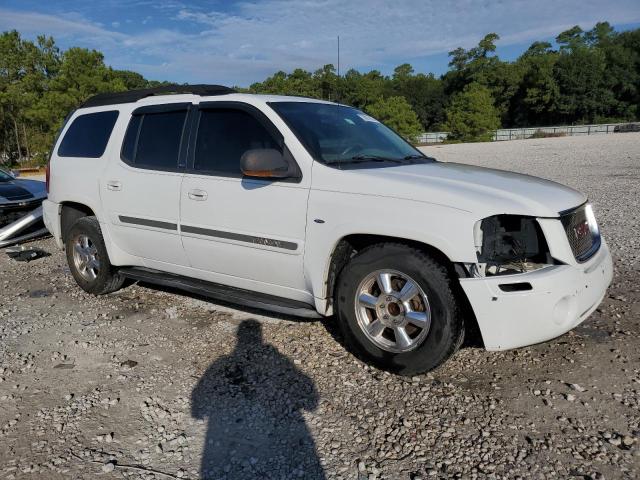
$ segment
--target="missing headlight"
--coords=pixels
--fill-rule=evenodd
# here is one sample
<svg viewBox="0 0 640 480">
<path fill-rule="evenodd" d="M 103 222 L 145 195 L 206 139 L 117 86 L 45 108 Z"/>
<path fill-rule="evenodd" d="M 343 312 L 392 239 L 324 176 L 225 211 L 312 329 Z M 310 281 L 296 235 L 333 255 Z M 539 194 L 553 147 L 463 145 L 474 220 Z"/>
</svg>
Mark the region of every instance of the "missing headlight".
<svg viewBox="0 0 640 480">
<path fill-rule="evenodd" d="M 513 215 L 498 215 L 478 221 L 474 228 L 474 236 L 478 260 L 477 264 L 469 265 L 468 267 L 472 276 L 484 276 L 503 275 L 528 272 L 550 265 L 554 263 L 540 225 L 534 217 L 528 217 Z"/>
</svg>

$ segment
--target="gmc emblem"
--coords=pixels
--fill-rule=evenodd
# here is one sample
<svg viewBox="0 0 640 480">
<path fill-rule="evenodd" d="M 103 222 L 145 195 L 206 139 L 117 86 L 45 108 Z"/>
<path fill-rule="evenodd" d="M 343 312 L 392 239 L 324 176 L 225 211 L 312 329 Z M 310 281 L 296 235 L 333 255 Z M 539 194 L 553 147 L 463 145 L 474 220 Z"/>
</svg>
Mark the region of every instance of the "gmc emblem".
<svg viewBox="0 0 640 480">
<path fill-rule="evenodd" d="M 580 240 L 590 233 L 590 229 L 587 221 L 585 219 L 585 221 L 578 225 L 574 227 L 573 228 L 574 234 L 577 240 Z"/>
</svg>

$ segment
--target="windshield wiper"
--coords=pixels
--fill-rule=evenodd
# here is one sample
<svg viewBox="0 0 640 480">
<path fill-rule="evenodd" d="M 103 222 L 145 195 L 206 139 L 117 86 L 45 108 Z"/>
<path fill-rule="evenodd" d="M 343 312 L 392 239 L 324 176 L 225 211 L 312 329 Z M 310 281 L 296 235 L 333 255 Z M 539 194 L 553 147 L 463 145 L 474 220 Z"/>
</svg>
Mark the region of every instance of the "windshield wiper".
<svg viewBox="0 0 640 480">
<path fill-rule="evenodd" d="M 426 155 L 422 154 L 412 154 L 404 157 L 404 160 L 424 160 L 436 162 L 437 160 L 433 157 Z"/>
<path fill-rule="evenodd" d="M 374 155 L 355 155 L 349 160 L 343 160 L 336 163 L 356 163 L 372 161 L 375 162 L 383 162 L 402 163 L 402 160 Z"/>
</svg>

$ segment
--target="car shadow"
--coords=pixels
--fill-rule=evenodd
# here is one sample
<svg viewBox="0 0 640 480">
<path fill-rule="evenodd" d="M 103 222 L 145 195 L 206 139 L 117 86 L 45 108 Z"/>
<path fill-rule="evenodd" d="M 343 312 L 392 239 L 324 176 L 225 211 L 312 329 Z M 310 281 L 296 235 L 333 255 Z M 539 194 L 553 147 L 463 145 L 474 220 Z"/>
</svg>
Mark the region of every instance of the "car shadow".
<svg viewBox="0 0 640 480">
<path fill-rule="evenodd" d="M 207 431 L 201 460 L 201 477 L 205 479 L 291 478 L 324 479 L 325 475 L 316 450 L 315 442 L 304 420 L 303 411 L 312 411 L 317 408 L 319 397 L 313 381 L 275 348 L 263 340 L 261 323 L 251 319 L 240 322 L 237 332 L 237 343 L 232 353 L 214 361 L 200 378 L 191 395 L 191 412 L 193 417 L 207 421 Z"/>
</svg>

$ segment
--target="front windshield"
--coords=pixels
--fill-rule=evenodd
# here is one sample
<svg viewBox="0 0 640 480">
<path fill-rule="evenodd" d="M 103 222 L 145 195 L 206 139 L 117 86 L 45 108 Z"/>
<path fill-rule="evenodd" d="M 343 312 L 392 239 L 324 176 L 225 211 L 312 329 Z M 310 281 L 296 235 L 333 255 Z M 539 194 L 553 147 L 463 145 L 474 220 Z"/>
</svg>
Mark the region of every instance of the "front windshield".
<svg viewBox="0 0 640 480">
<path fill-rule="evenodd" d="M 0 168 L 0 182 L 7 182 L 14 179 L 13 178 L 7 171 L 5 171 L 1 166 Z"/>
<path fill-rule="evenodd" d="M 268 103 L 285 121 L 317 161 L 332 165 L 376 161 L 396 163 L 428 159 L 426 157 L 397 134 L 380 122 L 355 108 L 334 104 L 303 102 L 272 102 Z"/>
</svg>

